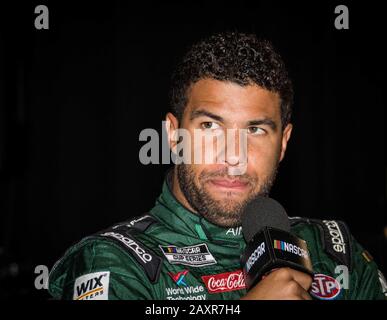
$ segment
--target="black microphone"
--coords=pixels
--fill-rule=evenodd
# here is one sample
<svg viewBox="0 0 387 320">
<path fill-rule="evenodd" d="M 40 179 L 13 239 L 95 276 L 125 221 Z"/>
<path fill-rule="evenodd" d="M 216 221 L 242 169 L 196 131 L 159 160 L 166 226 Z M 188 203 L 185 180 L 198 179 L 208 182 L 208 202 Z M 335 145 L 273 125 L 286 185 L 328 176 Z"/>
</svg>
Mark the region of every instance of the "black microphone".
<svg viewBox="0 0 387 320">
<path fill-rule="evenodd" d="M 246 249 L 241 257 L 241 261 L 246 284 L 248 290 L 261 280 L 264 275 L 276 268 L 289 267 L 296 270 L 307 273 L 313 276 L 312 264 L 310 258 L 306 242 L 290 233 L 290 225 L 288 217 L 283 207 L 276 201 L 267 197 L 257 197 L 248 204 L 245 209 L 242 218 L 242 231 L 247 244 Z"/>
</svg>

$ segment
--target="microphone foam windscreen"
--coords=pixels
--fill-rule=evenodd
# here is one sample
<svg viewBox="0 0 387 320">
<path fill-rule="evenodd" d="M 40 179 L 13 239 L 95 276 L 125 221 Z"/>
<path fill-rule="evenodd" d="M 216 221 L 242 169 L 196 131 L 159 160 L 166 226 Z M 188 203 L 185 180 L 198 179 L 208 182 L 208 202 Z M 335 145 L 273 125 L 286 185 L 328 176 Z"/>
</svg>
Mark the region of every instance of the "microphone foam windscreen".
<svg viewBox="0 0 387 320">
<path fill-rule="evenodd" d="M 243 213 L 242 218 L 242 231 L 246 242 L 249 242 L 254 236 L 257 233 L 264 227 L 271 227 L 279 229 L 290 233 L 290 225 L 288 217 L 285 210 L 278 202 L 273 199 L 266 197 L 259 196 L 247 204 Z"/>
</svg>

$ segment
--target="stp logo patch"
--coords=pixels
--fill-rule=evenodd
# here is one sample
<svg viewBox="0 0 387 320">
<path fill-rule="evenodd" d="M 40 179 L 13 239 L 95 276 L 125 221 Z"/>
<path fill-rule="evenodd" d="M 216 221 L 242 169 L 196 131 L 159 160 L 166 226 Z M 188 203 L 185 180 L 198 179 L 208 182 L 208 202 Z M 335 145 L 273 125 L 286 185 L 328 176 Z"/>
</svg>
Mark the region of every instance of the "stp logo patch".
<svg viewBox="0 0 387 320">
<path fill-rule="evenodd" d="M 321 274 L 315 274 L 310 292 L 310 294 L 315 298 L 323 300 L 332 300 L 336 299 L 340 296 L 342 289 L 338 281 L 334 278 L 327 275 Z"/>
</svg>

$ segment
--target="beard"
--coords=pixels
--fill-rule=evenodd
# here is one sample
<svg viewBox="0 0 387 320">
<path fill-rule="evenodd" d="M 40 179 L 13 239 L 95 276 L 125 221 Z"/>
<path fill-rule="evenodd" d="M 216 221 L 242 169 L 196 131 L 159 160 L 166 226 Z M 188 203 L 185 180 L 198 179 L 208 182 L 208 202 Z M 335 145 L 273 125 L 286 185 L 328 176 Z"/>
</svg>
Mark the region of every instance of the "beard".
<svg viewBox="0 0 387 320">
<path fill-rule="evenodd" d="M 261 181 L 255 176 L 251 176 L 246 174 L 238 176 L 238 179 L 249 185 L 249 194 L 243 199 L 238 201 L 233 196 L 232 191 L 226 193 L 224 198 L 220 200 L 215 199 L 210 193 L 205 191 L 205 185 L 210 179 L 219 178 L 230 178 L 233 176 L 228 176 L 226 167 L 220 170 L 211 172 L 204 171 L 198 176 L 199 186 L 195 182 L 195 173 L 191 165 L 181 164 L 176 166 L 178 182 L 183 194 L 193 209 L 200 215 L 213 224 L 223 227 L 237 227 L 241 225 L 243 212 L 247 204 L 257 196 L 268 196 L 271 188 L 275 180 L 278 169 L 278 162 L 265 179 Z M 260 188 L 254 191 L 258 183 Z"/>
</svg>

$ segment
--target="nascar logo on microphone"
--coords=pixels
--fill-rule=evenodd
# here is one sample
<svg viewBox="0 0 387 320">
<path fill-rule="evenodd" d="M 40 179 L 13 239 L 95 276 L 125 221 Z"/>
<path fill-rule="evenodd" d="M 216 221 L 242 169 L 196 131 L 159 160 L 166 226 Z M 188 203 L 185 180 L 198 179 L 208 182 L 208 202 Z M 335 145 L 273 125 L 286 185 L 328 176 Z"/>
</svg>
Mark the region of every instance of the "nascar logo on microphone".
<svg viewBox="0 0 387 320">
<path fill-rule="evenodd" d="M 274 249 L 285 251 L 299 256 L 307 259 L 308 257 L 308 252 L 294 244 L 288 243 L 284 241 L 276 240 L 274 240 L 274 245 L 273 243 Z"/>
<path fill-rule="evenodd" d="M 255 263 L 266 251 L 265 246 L 265 242 L 262 242 L 254 251 L 249 257 L 246 263 L 245 269 L 246 267 L 246 272 L 249 272 L 252 267 Z"/>
</svg>

